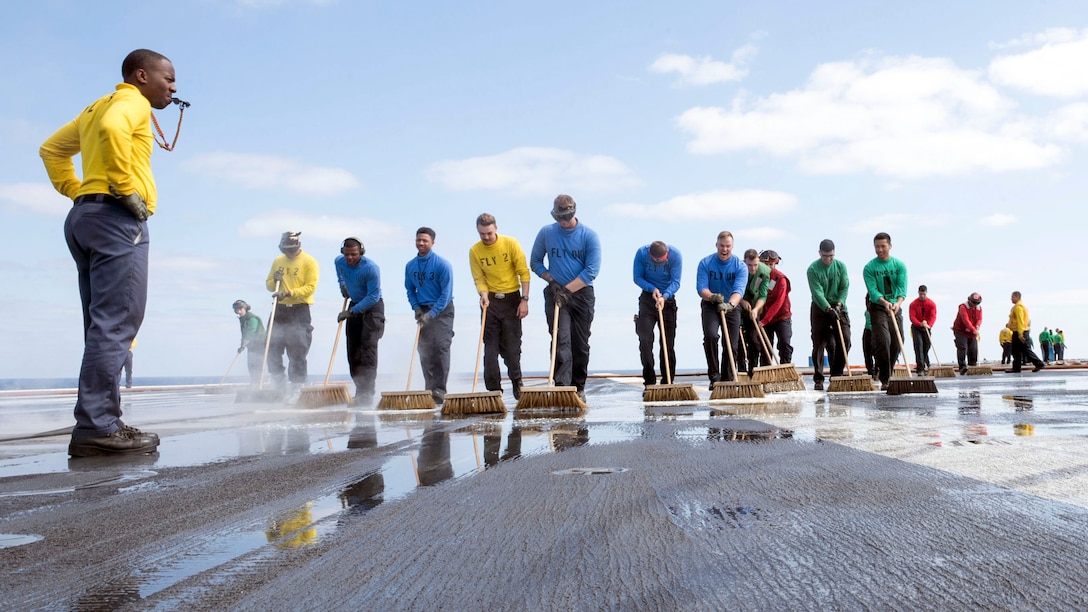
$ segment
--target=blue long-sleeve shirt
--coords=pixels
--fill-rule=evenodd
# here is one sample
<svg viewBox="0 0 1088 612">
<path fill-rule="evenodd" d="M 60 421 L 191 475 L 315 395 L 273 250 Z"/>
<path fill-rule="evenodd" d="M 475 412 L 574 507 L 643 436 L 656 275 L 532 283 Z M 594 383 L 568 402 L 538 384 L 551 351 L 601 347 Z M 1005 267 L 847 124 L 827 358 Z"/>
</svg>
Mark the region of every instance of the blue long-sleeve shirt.
<svg viewBox="0 0 1088 612">
<path fill-rule="evenodd" d="M 449 262 L 432 251 L 427 256 L 414 258 L 407 263 L 405 269 L 405 285 L 407 296 L 413 311 L 423 306 L 430 306 L 429 315 L 433 318 L 439 316 L 452 300 L 453 272 Z"/>
<path fill-rule="evenodd" d="M 658 289 L 665 299 L 670 299 L 675 295 L 680 286 L 682 267 L 682 257 L 680 251 L 668 244 L 668 257 L 666 261 L 660 264 L 655 263 L 650 254 L 650 247 L 647 245 L 640 248 L 636 253 L 633 266 L 633 280 L 642 290 L 653 293 L 654 289 Z"/>
<path fill-rule="evenodd" d="M 697 274 L 697 292 L 701 297 L 703 289 L 709 289 L 711 293 L 719 293 L 725 296 L 727 302 L 733 293 L 743 296 L 746 289 L 748 277 L 748 270 L 746 264 L 737 255 L 732 255 L 723 263 L 715 253 L 702 259 L 698 265 Z"/>
<path fill-rule="evenodd" d="M 339 285 L 347 290 L 348 296 L 355 304 L 351 309 L 354 314 L 363 314 L 381 299 L 380 278 L 380 269 L 375 263 L 364 256 L 355 266 L 348 265 L 344 256 L 340 255 L 334 261 L 335 268 Z"/>
<path fill-rule="evenodd" d="M 568 230 L 562 228 L 557 222 L 543 227 L 538 233 L 531 251 L 530 267 L 539 277 L 548 271 L 555 281 L 564 286 L 579 277 L 587 286 L 591 286 L 600 269 L 601 255 L 599 238 L 595 232 L 581 223 Z M 548 267 L 543 266 L 545 255 L 548 260 Z"/>
</svg>

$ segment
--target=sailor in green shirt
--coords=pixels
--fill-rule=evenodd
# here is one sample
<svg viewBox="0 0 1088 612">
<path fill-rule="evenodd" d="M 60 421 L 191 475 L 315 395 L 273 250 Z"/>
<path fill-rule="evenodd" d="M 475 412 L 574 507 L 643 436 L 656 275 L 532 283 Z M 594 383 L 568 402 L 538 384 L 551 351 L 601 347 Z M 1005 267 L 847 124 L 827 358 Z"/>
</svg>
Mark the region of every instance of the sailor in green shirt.
<svg viewBox="0 0 1088 612">
<path fill-rule="evenodd" d="M 747 249 L 744 254 L 744 260 L 749 273 L 745 292 L 739 305 L 742 313 L 742 328 L 746 350 L 741 353 L 742 357 L 747 357 L 744 364 L 738 363 L 738 370 L 745 370 L 751 375 L 753 369 L 757 364 L 766 366 L 771 364 L 762 349 L 763 345 L 756 324 L 759 319 L 767 298 L 771 272 L 770 267 L 759 261 L 757 249 Z"/>
<path fill-rule="evenodd" d="M 813 348 L 812 353 L 814 390 L 823 390 L 824 373 L 823 368 L 825 349 L 828 353 L 832 376 L 842 376 L 845 370 L 846 356 L 851 346 L 850 323 L 846 302 L 849 290 L 849 278 L 845 264 L 835 258 L 835 246 L 833 240 L 825 239 L 819 243 L 819 258 L 810 265 L 807 271 L 807 278 L 811 294 L 810 323 Z M 843 341 L 839 339 L 840 327 Z"/>
<path fill-rule="evenodd" d="M 895 364 L 899 356 L 903 325 L 901 305 L 907 296 L 907 271 L 904 262 L 890 256 L 892 246 L 889 234 L 882 232 L 874 236 L 874 250 L 877 256 L 866 264 L 863 270 L 863 276 L 869 295 L 867 308 L 871 318 L 874 356 L 882 390 L 886 390 Z M 898 333 L 892 328 L 893 324 L 897 326 Z"/>
<path fill-rule="evenodd" d="M 264 356 L 265 332 L 264 325 L 259 317 L 250 312 L 251 306 L 243 300 L 236 300 L 231 307 L 239 318 L 241 337 L 241 342 L 237 352 L 240 353 L 247 349 L 247 363 L 252 385 L 259 385 L 261 376 Z"/>
</svg>

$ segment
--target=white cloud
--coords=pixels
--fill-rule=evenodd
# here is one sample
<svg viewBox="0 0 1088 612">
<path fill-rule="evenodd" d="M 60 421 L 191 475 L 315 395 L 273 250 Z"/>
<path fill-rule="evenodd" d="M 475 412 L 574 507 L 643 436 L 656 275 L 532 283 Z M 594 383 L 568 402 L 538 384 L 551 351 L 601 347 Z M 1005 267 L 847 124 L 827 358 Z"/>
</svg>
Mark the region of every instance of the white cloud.
<svg viewBox="0 0 1088 612">
<path fill-rule="evenodd" d="M 857 221 L 849 226 L 850 231 L 861 233 L 889 232 L 893 234 L 892 238 L 894 243 L 895 228 L 944 227 L 951 221 L 947 215 L 935 215 L 931 214 L 919 215 L 912 215 L 904 213 L 891 213 Z"/>
<path fill-rule="evenodd" d="M 1041 32 L 1026 34 L 1003 43 L 992 43 L 988 46 L 993 49 L 1001 49 L 1033 46 L 1037 46 L 1049 43 L 1060 43 L 1071 42 L 1079 39 L 1082 35 L 1081 31 L 1073 28 L 1050 28 Z"/>
<path fill-rule="evenodd" d="M 674 221 L 700 220 L 719 216 L 731 218 L 742 218 L 775 216 L 792 211 L 797 208 L 797 199 L 794 195 L 783 192 L 758 190 L 718 190 L 677 196 L 656 204 L 618 203 L 605 207 L 605 213 L 620 217 Z"/>
<path fill-rule="evenodd" d="M 1014 224 L 1017 220 L 1015 216 L 1002 213 L 996 213 L 985 217 L 980 220 L 980 224 L 992 227 L 1001 227 Z"/>
<path fill-rule="evenodd" d="M 361 239 L 367 248 L 385 247 L 405 243 L 409 238 L 407 231 L 399 226 L 382 221 L 356 216 L 345 217 L 326 215 L 318 215 L 288 210 L 277 210 L 251 218 L 244 222 L 239 231 L 239 235 L 245 237 L 280 237 L 285 230 L 302 232 L 301 241 L 305 250 L 308 239 L 338 243 L 348 236 L 355 236 Z"/>
<path fill-rule="evenodd" d="M 1078 102 L 1056 109 L 1045 118 L 1043 128 L 1047 134 L 1056 139 L 1067 141 L 1082 142 L 1088 142 L 1088 102 Z"/>
<path fill-rule="evenodd" d="M 0 184 L 0 201 L 6 202 L 5 208 L 9 210 L 26 212 L 54 217 L 63 217 L 67 215 L 72 206 L 72 201 L 55 190 L 51 184 L 33 183 L 15 183 L 13 184 Z"/>
<path fill-rule="evenodd" d="M 488 190 L 505 191 L 523 195 L 553 195 L 560 192 L 591 191 L 611 191 L 637 186 L 640 182 L 633 172 L 617 159 L 608 156 L 578 154 L 564 149 L 536 147 L 520 147 L 493 156 L 436 162 L 426 169 L 427 178 L 453 191 Z"/>
<path fill-rule="evenodd" d="M 677 72 L 679 79 L 675 85 L 699 86 L 743 80 L 748 73 L 747 64 L 757 51 L 755 45 L 747 44 L 735 50 L 729 63 L 714 60 L 708 56 L 698 57 L 669 53 L 660 55 L 648 68 L 651 72 L 664 74 Z"/>
<path fill-rule="evenodd" d="M 186 169 L 250 189 L 281 189 L 310 196 L 334 196 L 359 187 L 362 183 L 347 170 L 308 165 L 295 160 L 271 156 L 219 152 L 196 156 L 184 164 Z"/>
<path fill-rule="evenodd" d="M 994 83 L 1023 90 L 1034 94 L 1064 98 L 1076 98 L 1088 94 L 1088 72 L 1084 68 L 1088 60 L 1088 30 L 1077 35 L 1071 35 L 1067 34 L 1064 40 L 1051 38 L 1040 47 L 1020 54 L 999 56 L 991 61 L 988 72 L 990 78 Z"/>
<path fill-rule="evenodd" d="M 794 158 L 802 171 L 813 174 L 846 174 L 868 172 L 899 178 L 963 174 L 974 171 L 1003 171 L 1044 167 L 1059 162 L 1063 151 L 1056 145 L 1035 142 L 1034 136 L 1010 115 L 1016 105 L 975 72 L 960 69 L 946 59 L 914 57 L 876 58 L 818 65 L 803 88 L 752 100 L 737 95 L 730 107 L 693 107 L 675 120 L 678 127 L 694 137 L 687 147 L 695 154 L 709 154 L 757 149 L 775 156 Z"/>
</svg>

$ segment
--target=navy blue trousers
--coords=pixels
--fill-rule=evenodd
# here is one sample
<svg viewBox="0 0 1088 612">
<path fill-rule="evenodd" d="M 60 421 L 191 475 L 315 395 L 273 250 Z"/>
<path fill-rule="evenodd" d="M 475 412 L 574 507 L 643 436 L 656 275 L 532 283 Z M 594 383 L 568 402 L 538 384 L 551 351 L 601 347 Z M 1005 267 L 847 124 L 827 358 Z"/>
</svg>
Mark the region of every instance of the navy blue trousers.
<svg viewBox="0 0 1088 612">
<path fill-rule="evenodd" d="M 74 438 L 100 437 L 110 435 L 122 425 L 118 374 L 142 323 L 147 300 L 149 242 L 146 222 L 140 222 L 123 207 L 113 203 L 87 202 L 72 206 L 64 225 L 65 238 L 76 265 L 83 313 L 85 345 L 74 412 L 76 424 L 72 434 Z"/>
</svg>

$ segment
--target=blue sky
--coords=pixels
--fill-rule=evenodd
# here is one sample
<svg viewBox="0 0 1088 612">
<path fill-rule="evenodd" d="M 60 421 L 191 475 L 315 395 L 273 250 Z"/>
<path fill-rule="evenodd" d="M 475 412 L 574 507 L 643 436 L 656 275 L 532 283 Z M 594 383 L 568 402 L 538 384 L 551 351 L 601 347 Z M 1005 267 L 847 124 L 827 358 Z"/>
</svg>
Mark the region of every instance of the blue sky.
<svg viewBox="0 0 1088 612">
<path fill-rule="evenodd" d="M 437 229 L 435 251 L 454 263 L 457 315 L 453 370 L 471 372 L 478 331 L 476 299 L 467 263 L 477 213 L 492 212 L 502 232 L 530 247 L 558 192 L 577 199 L 580 221 L 599 232 L 603 252 L 590 366 L 595 372 L 639 367 L 633 324 L 638 290 L 630 279 L 636 248 L 660 238 L 682 250 L 686 263 L 679 300 L 678 369 L 704 368 L 694 280 L 698 260 L 711 253 L 719 230 L 733 231 L 737 250 L 775 248 L 793 288 L 795 362 L 805 363 L 810 350 L 806 272 L 821 239 L 832 238 L 852 274 L 856 337 L 850 361 L 860 364 L 861 272 L 877 230 L 893 235 L 893 255 L 908 263 L 911 287 L 926 283 L 938 306 L 937 349 L 945 363 L 955 357 L 949 329 L 957 305 L 973 290 L 984 294 L 983 356 L 995 359 L 1012 289 L 1022 290 L 1036 329 L 1062 327 L 1074 357 L 1088 332 L 1083 262 L 1088 250 L 1081 229 L 1088 122 L 1088 7 L 1079 2 L 935 2 L 712 2 L 388 3 L 286 0 L 95 3 L 44 0 L 3 6 L 0 75 L 6 91 L 0 103 L 0 214 L 6 237 L 0 268 L 8 286 L 0 306 L 0 334 L 10 348 L 0 356 L 2 377 L 75 376 L 79 370 L 82 328 L 75 271 L 61 234 L 69 202 L 52 191 L 37 152 L 42 140 L 119 82 L 120 62 L 132 48 L 155 48 L 175 63 L 179 97 L 191 102 L 175 152 L 156 151 L 152 161 L 161 200 L 151 223 L 151 275 L 148 310 L 136 353 L 137 375 L 221 375 L 239 342 L 232 301 L 246 298 L 263 317 L 271 304 L 263 284 L 283 230 L 302 231 L 303 247 L 321 263 L 309 372 L 321 375 L 327 366 L 341 303 L 332 264 L 344 236 L 359 236 L 380 267 L 389 321 L 380 348 L 380 375 L 404 374 L 414 328 L 403 286 L 403 265 L 414 256 L 413 232 L 421 224 Z M 537 281 L 525 329 L 523 366 L 546 370 L 548 338 Z M 157 113 L 167 137 L 173 137 L 177 108 Z M 333 374 L 347 373 L 341 345 Z"/>
</svg>

